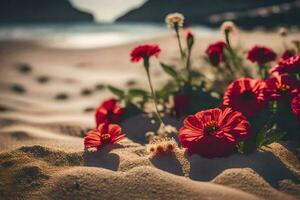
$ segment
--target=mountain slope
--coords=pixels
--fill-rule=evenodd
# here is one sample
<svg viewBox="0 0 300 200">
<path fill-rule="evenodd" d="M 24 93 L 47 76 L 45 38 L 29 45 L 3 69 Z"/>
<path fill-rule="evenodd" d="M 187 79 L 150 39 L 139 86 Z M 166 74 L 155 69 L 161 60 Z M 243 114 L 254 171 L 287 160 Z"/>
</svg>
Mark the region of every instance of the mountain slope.
<svg viewBox="0 0 300 200">
<path fill-rule="evenodd" d="M 195 24 L 201 24 L 211 26 L 218 26 L 225 20 L 233 20 L 241 26 L 245 28 L 251 28 L 260 25 L 260 26 L 271 27 L 279 25 L 299 25 L 297 18 L 299 19 L 300 15 L 300 0 L 266 0 L 262 1 L 258 0 L 246 0 L 242 1 L 238 0 L 192 0 L 149 0 L 141 7 L 131 11 L 121 17 L 116 21 L 146 22 L 163 22 L 166 15 L 171 12 L 180 12 L 184 14 L 188 23 Z M 281 19 L 283 15 L 283 22 L 276 20 L 272 21 L 273 17 L 276 19 Z"/>
<path fill-rule="evenodd" d="M 83 21 L 94 21 L 93 15 L 79 10 L 75 9 L 68 0 L 0 0 L 0 23 L 18 23 L 41 22 L 62 22 Z"/>
</svg>

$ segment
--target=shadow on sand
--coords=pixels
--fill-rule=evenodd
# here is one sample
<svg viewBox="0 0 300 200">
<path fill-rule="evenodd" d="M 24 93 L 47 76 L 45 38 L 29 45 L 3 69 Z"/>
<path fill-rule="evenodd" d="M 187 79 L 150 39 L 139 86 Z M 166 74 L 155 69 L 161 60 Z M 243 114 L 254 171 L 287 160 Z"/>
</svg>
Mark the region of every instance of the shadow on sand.
<svg viewBox="0 0 300 200">
<path fill-rule="evenodd" d="M 114 153 L 110 153 L 110 151 L 116 148 L 120 148 L 122 146 L 119 144 L 115 144 L 111 146 L 111 145 L 104 146 L 101 150 L 102 151 L 92 152 L 85 152 L 83 156 L 85 166 L 94 167 L 99 167 L 116 171 L 118 170 L 120 161 L 120 157 L 116 154 Z"/>
<path fill-rule="evenodd" d="M 246 156 L 242 155 L 233 155 L 229 157 L 225 158 L 220 158 L 208 159 L 195 155 L 186 158 L 190 161 L 190 178 L 195 180 L 204 181 L 209 181 L 211 180 L 227 169 L 236 168 L 251 168 L 261 176 L 272 186 L 276 188 L 278 187 L 278 181 L 285 179 L 290 179 L 297 182 L 297 178 L 275 155 L 270 152 L 260 152 L 256 151 L 251 154 Z"/>
</svg>

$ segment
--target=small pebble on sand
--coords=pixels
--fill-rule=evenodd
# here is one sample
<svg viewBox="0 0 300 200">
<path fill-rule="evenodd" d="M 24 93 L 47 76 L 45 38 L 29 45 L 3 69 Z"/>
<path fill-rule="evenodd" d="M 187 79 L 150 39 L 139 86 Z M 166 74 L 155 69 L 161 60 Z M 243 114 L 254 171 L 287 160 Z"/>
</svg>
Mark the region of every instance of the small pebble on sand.
<svg viewBox="0 0 300 200">
<path fill-rule="evenodd" d="M 87 89 L 83 89 L 81 92 L 81 95 L 84 96 L 88 96 L 92 94 L 92 90 L 85 88 Z"/>
<path fill-rule="evenodd" d="M 39 83 L 44 84 L 48 82 L 49 82 L 50 78 L 46 76 L 38 76 L 40 77 L 36 77 L 38 78 L 36 79 Z"/>
<path fill-rule="evenodd" d="M 17 93 L 22 94 L 26 92 L 25 88 L 21 85 L 19 84 L 14 84 L 11 86 L 11 90 Z"/>
<path fill-rule="evenodd" d="M 129 80 L 126 82 L 127 87 L 128 86 L 133 86 L 137 84 L 137 81 L 135 80 L 131 80 L 133 79 Z"/>
<path fill-rule="evenodd" d="M 55 98 L 58 100 L 65 100 L 69 98 L 70 97 L 66 94 L 64 93 L 60 93 L 58 94 L 57 94 Z"/>
<path fill-rule="evenodd" d="M 32 73 L 32 68 L 29 64 L 23 63 L 22 63 L 18 65 L 18 69 L 21 73 L 26 74 L 30 73 L 31 71 Z"/>
<path fill-rule="evenodd" d="M 96 109 L 92 107 L 88 107 L 84 109 L 84 112 L 92 112 Z"/>
<path fill-rule="evenodd" d="M 2 105 L 0 105 L 0 112 L 7 112 L 9 109 L 6 107 Z"/>
<path fill-rule="evenodd" d="M 105 87 L 105 85 L 100 83 L 98 84 L 96 84 L 95 87 L 96 90 L 103 90 Z"/>
</svg>

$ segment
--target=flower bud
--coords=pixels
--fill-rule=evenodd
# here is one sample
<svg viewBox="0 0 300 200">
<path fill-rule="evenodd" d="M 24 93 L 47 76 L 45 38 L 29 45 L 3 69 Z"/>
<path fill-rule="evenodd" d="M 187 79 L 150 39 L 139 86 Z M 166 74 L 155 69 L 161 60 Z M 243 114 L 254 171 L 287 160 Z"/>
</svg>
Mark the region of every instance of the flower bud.
<svg viewBox="0 0 300 200">
<path fill-rule="evenodd" d="M 194 43 L 194 33 L 193 35 L 192 31 L 189 30 L 187 33 L 186 38 L 188 49 L 191 49 Z"/>
</svg>

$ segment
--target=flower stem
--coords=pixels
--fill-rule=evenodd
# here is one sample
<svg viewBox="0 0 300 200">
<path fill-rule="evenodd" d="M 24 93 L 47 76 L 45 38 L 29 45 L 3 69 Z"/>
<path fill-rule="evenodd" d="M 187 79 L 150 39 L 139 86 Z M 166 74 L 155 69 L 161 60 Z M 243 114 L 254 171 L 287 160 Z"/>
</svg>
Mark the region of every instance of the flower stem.
<svg viewBox="0 0 300 200">
<path fill-rule="evenodd" d="M 149 67 L 146 67 L 146 71 L 149 84 L 151 92 L 151 93 L 153 100 L 156 112 L 155 112 L 157 117 L 162 125 L 165 126 L 165 125 L 159 113 L 158 107 L 157 104 L 157 100 L 156 95 L 154 91 L 152 83 L 150 74 L 149 69 Z"/>
<path fill-rule="evenodd" d="M 288 45 L 286 43 L 285 37 L 282 38 L 282 43 L 284 50 L 288 50 Z"/>
<path fill-rule="evenodd" d="M 231 59 L 232 59 L 232 63 L 234 68 L 236 69 L 239 68 L 236 64 L 235 59 L 235 55 L 233 49 L 232 49 L 229 37 L 229 32 L 225 32 L 225 37 L 228 51 L 229 51 Z"/>
<path fill-rule="evenodd" d="M 262 63 L 259 63 L 258 66 L 259 66 L 259 70 L 261 78 L 265 80 L 266 79 L 268 75 L 267 70 L 267 66 Z"/>
<path fill-rule="evenodd" d="M 181 56 L 182 61 L 184 58 L 184 54 L 181 42 L 180 37 L 179 31 L 178 27 L 173 28 L 175 29 L 176 35 L 178 42 L 180 52 Z"/>
<path fill-rule="evenodd" d="M 245 70 L 243 66 L 241 66 L 239 65 L 241 64 L 236 62 L 237 56 L 232 47 L 231 46 L 230 40 L 229 37 L 229 32 L 225 32 L 225 38 L 227 46 L 227 48 L 229 52 L 231 58 L 232 64 L 235 69 L 239 69 L 243 74 L 244 76 L 249 74 L 247 72 L 246 70 Z"/>
<path fill-rule="evenodd" d="M 191 55 L 191 49 L 188 49 L 188 52 L 186 60 L 186 68 L 188 75 L 188 82 L 190 85 L 192 81 L 191 72 L 191 65 L 190 61 Z"/>
</svg>

